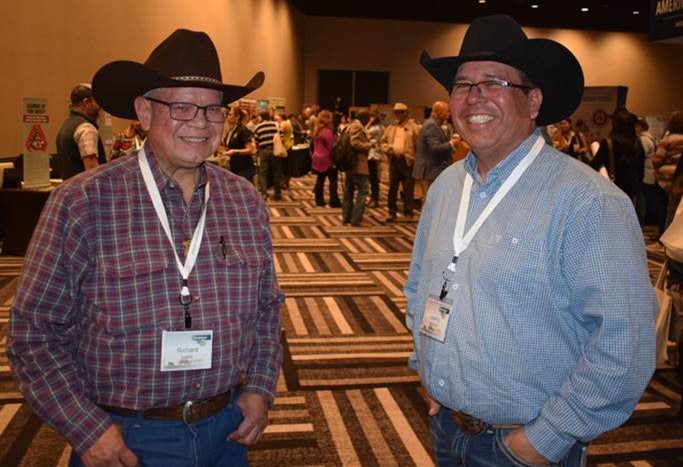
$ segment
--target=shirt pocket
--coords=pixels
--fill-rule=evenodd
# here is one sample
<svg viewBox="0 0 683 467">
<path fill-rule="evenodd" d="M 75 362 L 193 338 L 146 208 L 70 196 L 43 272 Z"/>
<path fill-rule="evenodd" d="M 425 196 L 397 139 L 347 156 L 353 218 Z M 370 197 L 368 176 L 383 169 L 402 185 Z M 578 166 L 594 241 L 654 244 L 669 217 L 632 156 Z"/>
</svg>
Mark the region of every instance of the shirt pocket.
<svg viewBox="0 0 683 467">
<path fill-rule="evenodd" d="M 147 329 L 169 325 L 168 315 L 171 307 L 171 297 L 175 297 L 174 290 L 180 291 L 180 274 L 176 274 L 178 280 L 168 281 L 172 277 L 168 273 L 168 268 L 172 266 L 162 252 L 137 252 L 130 250 L 119 251 L 114 255 L 101 256 L 98 261 L 97 293 L 95 295 L 94 303 L 97 313 L 93 318 L 106 332 L 110 334 L 143 332 Z"/>
<path fill-rule="evenodd" d="M 264 254 L 257 248 L 229 248 L 225 256 L 219 262 L 216 272 L 217 288 L 211 292 L 217 294 L 213 298 L 220 308 L 226 311 L 220 315 L 229 317 L 236 316 L 255 315 L 258 309 L 258 296 L 265 259 Z"/>
</svg>

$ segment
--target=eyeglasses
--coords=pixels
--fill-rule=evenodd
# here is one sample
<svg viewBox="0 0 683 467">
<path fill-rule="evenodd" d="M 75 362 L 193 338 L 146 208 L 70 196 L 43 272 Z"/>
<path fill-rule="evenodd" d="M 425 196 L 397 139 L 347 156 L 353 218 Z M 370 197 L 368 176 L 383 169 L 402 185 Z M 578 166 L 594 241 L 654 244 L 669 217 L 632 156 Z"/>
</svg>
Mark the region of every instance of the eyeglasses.
<svg viewBox="0 0 683 467">
<path fill-rule="evenodd" d="M 228 110 L 227 108 L 217 105 L 199 106 L 195 104 L 183 102 L 168 102 L 149 97 L 145 97 L 147 100 L 168 106 L 170 110 L 170 117 L 175 120 L 182 121 L 190 121 L 194 119 L 200 109 L 204 110 L 205 117 L 208 122 L 215 123 L 223 123 Z"/>
<path fill-rule="evenodd" d="M 449 95 L 456 98 L 464 98 L 469 95 L 470 91 L 473 87 L 477 88 L 480 94 L 484 97 L 495 97 L 499 95 L 507 88 L 517 88 L 527 90 L 533 89 L 533 86 L 522 85 L 513 83 L 499 79 L 491 79 L 475 83 L 468 81 L 455 81 L 451 86 L 449 90 Z"/>
</svg>

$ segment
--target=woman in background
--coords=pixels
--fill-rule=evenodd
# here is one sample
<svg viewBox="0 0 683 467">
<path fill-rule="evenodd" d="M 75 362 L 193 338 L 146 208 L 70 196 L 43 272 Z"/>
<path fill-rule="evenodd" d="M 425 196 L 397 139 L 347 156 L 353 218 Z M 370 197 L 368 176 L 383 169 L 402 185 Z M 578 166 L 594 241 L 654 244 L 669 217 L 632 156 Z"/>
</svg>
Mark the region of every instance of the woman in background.
<svg viewBox="0 0 683 467">
<path fill-rule="evenodd" d="M 241 109 L 237 107 L 231 107 L 228 112 L 226 119 L 228 126 L 228 131 L 223 141 L 224 151 L 222 152 L 230 158 L 229 166 L 231 171 L 236 174 L 245 178 L 253 183 L 256 171 L 253 159 L 253 151 L 252 132 L 245 126 L 244 121 L 246 117 L 246 113 Z"/>
<path fill-rule="evenodd" d="M 368 161 L 369 177 L 371 192 L 371 200 L 369 206 L 371 208 L 379 208 L 379 166 L 381 159 L 381 152 L 379 148 L 379 141 L 383 133 L 384 129 L 381 123 L 381 117 L 378 111 L 371 114 L 371 118 L 366 127 L 366 131 L 369 139 L 376 144 L 370 150 L 368 156 Z"/>
<path fill-rule="evenodd" d="M 325 179 L 329 179 L 329 202 L 331 207 L 341 207 L 341 203 L 338 196 L 337 180 L 338 174 L 332 160 L 332 150 L 335 139 L 333 131 L 333 114 L 328 110 L 323 110 L 318 114 L 315 128 L 313 134 L 313 141 L 312 168 L 317 177 L 314 188 L 315 202 L 316 206 L 325 206 L 324 196 L 323 195 Z"/>
<path fill-rule="evenodd" d="M 629 196 L 635 205 L 637 197 L 642 189 L 642 181 L 644 173 L 644 164 L 645 156 L 642 144 L 636 133 L 635 126 L 637 117 L 624 108 L 618 108 L 612 116 L 612 130 L 608 138 L 600 142 L 600 146 L 590 165 L 597 170 L 604 166 L 616 185 Z M 609 161 L 612 157 L 613 162 Z"/>
</svg>

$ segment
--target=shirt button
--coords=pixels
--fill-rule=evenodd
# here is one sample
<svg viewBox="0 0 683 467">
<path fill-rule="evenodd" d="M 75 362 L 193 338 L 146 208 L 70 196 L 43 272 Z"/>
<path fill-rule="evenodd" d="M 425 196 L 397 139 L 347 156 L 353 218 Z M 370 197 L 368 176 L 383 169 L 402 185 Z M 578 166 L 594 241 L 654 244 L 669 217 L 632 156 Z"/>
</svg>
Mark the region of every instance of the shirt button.
<svg viewBox="0 0 683 467">
<path fill-rule="evenodd" d="M 441 378 L 438 382 L 439 386 L 443 387 L 445 385 L 445 381 L 442 379 Z"/>
<path fill-rule="evenodd" d="M 202 386 L 202 384 L 201 383 L 197 383 L 195 386 L 196 389 L 200 389 Z"/>
<path fill-rule="evenodd" d="M 487 194 L 486 196 L 486 192 L 481 192 L 479 196 L 483 199 L 486 198 Z"/>
<path fill-rule="evenodd" d="M 194 295 L 193 297 L 193 301 L 197 301 L 196 302 L 200 301 L 200 296 L 198 295 Z"/>
</svg>

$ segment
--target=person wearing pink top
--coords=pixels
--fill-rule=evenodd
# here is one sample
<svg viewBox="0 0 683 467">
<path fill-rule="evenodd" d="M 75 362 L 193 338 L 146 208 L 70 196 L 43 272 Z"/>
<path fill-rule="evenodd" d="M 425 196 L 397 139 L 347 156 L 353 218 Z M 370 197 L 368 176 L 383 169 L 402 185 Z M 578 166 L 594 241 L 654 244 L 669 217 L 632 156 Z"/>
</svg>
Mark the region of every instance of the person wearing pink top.
<svg viewBox="0 0 683 467">
<path fill-rule="evenodd" d="M 333 121 L 332 113 L 328 110 L 323 110 L 318 115 L 315 128 L 313 134 L 313 141 L 312 168 L 317 177 L 314 188 L 315 202 L 316 206 L 325 206 L 324 196 L 323 195 L 325 179 L 329 178 L 329 203 L 330 207 L 341 207 L 341 203 L 338 196 L 337 171 L 333 164 L 332 157 L 332 149 L 334 144 Z"/>
</svg>

